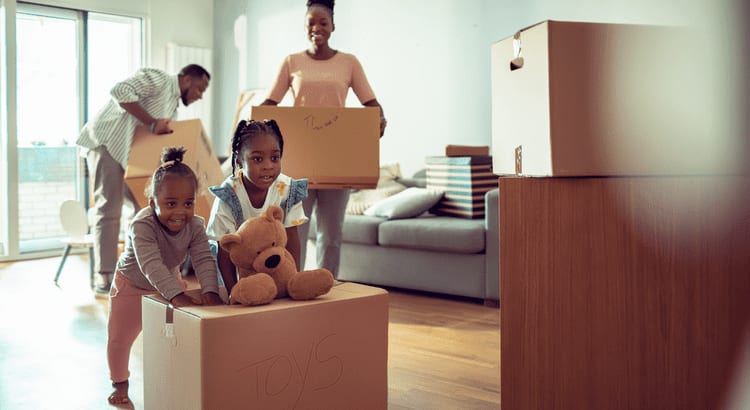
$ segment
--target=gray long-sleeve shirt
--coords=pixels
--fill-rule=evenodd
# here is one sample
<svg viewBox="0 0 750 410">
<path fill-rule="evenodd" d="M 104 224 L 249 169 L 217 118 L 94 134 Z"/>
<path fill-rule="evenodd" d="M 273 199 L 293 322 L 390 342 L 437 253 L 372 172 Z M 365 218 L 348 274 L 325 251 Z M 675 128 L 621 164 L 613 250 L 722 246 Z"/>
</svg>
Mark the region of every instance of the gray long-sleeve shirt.
<svg viewBox="0 0 750 410">
<path fill-rule="evenodd" d="M 151 208 L 147 207 L 138 212 L 129 226 L 127 245 L 117 264 L 117 268 L 133 286 L 141 289 L 158 291 L 168 301 L 184 290 L 174 274 L 189 253 L 192 264 L 203 293 L 210 292 L 218 292 L 218 278 L 215 259 L 210 249 L 202 217 L 195 215 L 189 224 L 176 234 L 171 233 L 164 229 Z"/>
</svg>

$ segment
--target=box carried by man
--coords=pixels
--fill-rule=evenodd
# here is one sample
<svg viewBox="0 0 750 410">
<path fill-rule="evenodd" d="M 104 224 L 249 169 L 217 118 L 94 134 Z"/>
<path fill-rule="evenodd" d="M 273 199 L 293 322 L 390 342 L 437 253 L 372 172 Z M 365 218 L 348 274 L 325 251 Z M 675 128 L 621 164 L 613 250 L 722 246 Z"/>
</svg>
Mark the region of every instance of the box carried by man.
<svg viewBox="0 0 750 410">
<path fill-rule="evenodd" d="M 140 126 L 136 128 L 125 174 L 125 181 L 137 201 L 140 208 L 148 206 L 148 200 L 144 194 L 144 190 L 154 172 L 160 165 L 160 153 L 164 147 L 173 146 L 183 146 L 186 150 L 184 161 L 195 173 L 198 179 L 200 195 L 196 198 L 195 207 L 195 213 L 208 221 L 214 196 L 207 190 L 209 186 L 221 184 L 224 178 L 219 162 L 211 143 L 199 119 L 186 120 L 169 122 L 173 132 L 169 134 L 154 134 L 150 132 L 147 126 Z"/>
</svg>

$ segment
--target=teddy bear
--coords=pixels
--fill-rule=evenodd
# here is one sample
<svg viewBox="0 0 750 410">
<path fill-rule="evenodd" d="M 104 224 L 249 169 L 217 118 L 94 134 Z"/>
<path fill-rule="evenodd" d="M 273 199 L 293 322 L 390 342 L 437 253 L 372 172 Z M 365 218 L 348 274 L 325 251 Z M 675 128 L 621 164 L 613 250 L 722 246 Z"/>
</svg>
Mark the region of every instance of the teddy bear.
<svg viewBox="0 0 750 410">
<path fill-rule="evenodd" d="M 294 258 L 286 248 L 287 236 L 283 222 L 283 209 L 273 204 L 261 215 L 249 218 L 243 222 L 235 233 L 222 236 L 218 244 L 227 251 L 238 272 L 238 283 L 231 289 L 230 302 L 249 306 L 267 304 L 278 298 L 289 296 L 292 300 L 309 300 L 325 294 L 332 288 L 334 281 L 332 273 L 326 269 L 321 269 L 298 271 Z"/>
</svg>

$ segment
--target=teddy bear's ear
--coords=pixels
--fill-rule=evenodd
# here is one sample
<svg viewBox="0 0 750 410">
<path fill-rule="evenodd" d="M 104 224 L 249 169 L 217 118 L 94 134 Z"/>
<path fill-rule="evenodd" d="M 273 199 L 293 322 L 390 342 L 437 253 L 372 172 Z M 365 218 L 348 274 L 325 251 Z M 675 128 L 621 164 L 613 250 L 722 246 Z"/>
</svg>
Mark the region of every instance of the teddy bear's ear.
<svg viewBox="0 0 750 410">
<path fill-rule="evenodd" d="M 282 208 L 276 205 L 271 205 L 267 208 L 266 213 L 266 217 L 271 221 L 275 220 L 279 221 L 283 221 L 283 212 Z"/>
<path fill-rule="evenodd" d="M 226 234 L 220 238 L 219 245 L 225 250 L 229 252 L 232 247 L 242 242 L 242 238 L 237 234 Z"/>
</svg>

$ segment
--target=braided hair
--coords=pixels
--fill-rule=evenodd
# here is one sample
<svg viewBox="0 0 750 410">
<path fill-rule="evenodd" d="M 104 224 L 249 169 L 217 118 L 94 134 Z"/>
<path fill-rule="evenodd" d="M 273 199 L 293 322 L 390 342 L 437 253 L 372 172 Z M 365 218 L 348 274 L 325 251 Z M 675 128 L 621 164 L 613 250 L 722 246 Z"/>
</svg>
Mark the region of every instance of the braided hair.
<svg viewBox="0 0 750 410">
<path fill-rule="evenodd" d="M 275 137 L 279 145 L 280 152 L 283 156 L 284 141 L 280 130 L 275 120 L 264 120 L 260 121 L 252 120 L 241 120 L 238 125 L 233 136 L 231 145 L 232 153 L 232 174 L 235 173 L 236 168 L 239 168 L 239 161 L 241 156 L 241 152 L 247 143 L 257 136 L 262 135 L 271 135 Z"/>
<path fill-rule="evenodd" d="M 183 147 L 165 147 L 161 154 L 161 164 L 154 172 L 149 183 L 146 187 L 144 192 L 146 197 L 150 198 L 156 195 L 159 191 L 161 184 L 167 175 L 171 175 L 185 177 L 192 179 L 197 190 L 199 183 L 196 175 L 192 169 L 187 165 L 183 163 L 184 155 L 187 150 Z"/>
<path fill-rule="evenodd" d="M 312 7 L 318 6 L 326 8 L 330 13 L 331 17 L 331 21 L 332 19 L 333 21 L 334 7 L 335 0 L 307 0 L 307 3 L 306 3 L 308 10 Z"/>
</svg>

